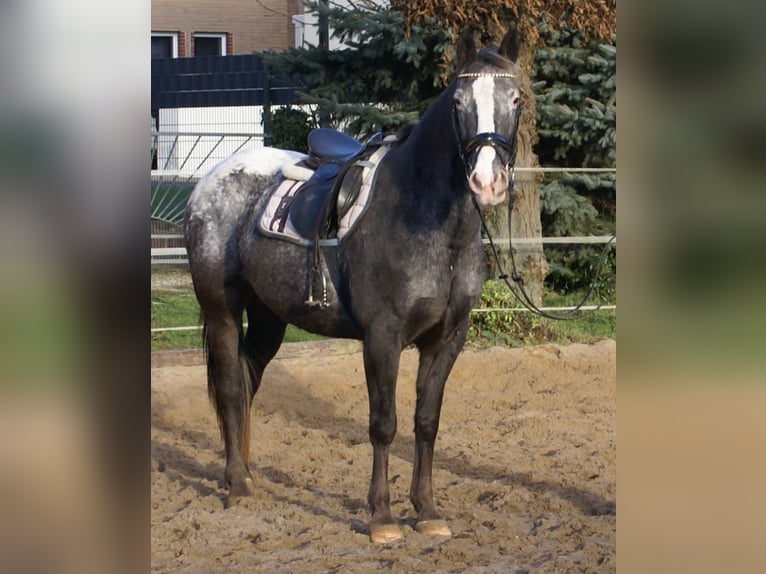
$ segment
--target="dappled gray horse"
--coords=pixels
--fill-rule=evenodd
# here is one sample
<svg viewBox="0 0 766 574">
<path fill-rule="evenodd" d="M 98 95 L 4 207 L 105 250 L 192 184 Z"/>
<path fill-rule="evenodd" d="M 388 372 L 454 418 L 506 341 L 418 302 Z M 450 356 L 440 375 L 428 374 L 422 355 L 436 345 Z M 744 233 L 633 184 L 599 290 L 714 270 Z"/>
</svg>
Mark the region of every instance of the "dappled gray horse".
<svg viewBox="0 0 766 574">
<path fill-rule="evenodd" d="M 509 174 L 514 157 L 520 95 L 514 76 L 518 49 L 514 34 L 508 33 L 498 49 L 484 49 L 463 66 L 452 83 L 436 98 L 418 123 L 402 130 L 395 138 L 357 147 L 339 136 L 330 142 L 317 136 L 313 156 L 265 147 L 238 153 L 218 165 L 198 183 L 188 202 L 185 231 L 191 273 L 203 316 L 209 392 L 219 420 L 226 451 L 225 480 L 231 500 L 253 494 L 254 484 L 249 468 L 250 408 L 265 368 L 280 347 L 288 322 L 323 336 L 361 339 L 369 402 L 369 436 L 374 450 L 368 499 L 372 514 L 368 532 L 373 542 L 391 542 L 403 535 L 391 512 L 388 479 L 389 448 L 396 432 L 395 391 L 402 348 L 413 343 L 420 352 L 415 419 L 415 453 L 410 498 L 417 513 L 416 531 L 429 535 L 450 535 L 450 529 L 435 505 L 431 480 L 434 449 L 445 382 L 466 339 L 469 312 L 478 299 L 487 272 L 478 210 L 501 202 L 512 192 Z M 356 204 L 357 219 L 341 234 L 338 218 L 347 211 L 346 180 L 367 185 L 365 202 Z M 287 182 L 283 166 L 302 162 L 317 171 L 275 200 L 272 192 Z M 293 236 L 280 235 L 294 211 Z M 359 177 L 353 175 L 362 165 L 371 172 Z M 308 216 L 296 217 L 300 206 Z M 265 225 L 263 213 L 273 211 Z M 247 313 L 247 330 L 243 326 L 243 313 Z"/>
</svg>

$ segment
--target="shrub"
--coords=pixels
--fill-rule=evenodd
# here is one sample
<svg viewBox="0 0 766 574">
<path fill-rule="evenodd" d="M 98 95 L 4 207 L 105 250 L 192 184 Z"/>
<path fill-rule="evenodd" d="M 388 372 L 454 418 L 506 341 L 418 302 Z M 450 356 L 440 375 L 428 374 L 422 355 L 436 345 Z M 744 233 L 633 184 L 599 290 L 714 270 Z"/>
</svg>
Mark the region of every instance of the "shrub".
<svg viewBox="0 0 766 574">
<path fill-rule="evenodd" d="M 298 151 L 306 153 L 308 151 L 307 142 L 308 133 L 318 125 L 313 115 L 299 108 L 283 107 L 271 112 L 270 123 L 271 145 L 278 148 Z"/>
</svg>

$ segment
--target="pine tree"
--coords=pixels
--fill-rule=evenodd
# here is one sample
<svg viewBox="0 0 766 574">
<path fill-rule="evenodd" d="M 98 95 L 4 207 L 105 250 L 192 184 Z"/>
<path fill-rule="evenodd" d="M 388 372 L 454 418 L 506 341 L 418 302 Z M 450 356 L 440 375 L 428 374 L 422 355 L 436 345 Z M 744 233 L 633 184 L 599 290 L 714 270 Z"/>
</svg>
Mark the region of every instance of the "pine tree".
<svg viewBox="0 0 766 574">
<path fill-rule="evenodd" d="M 581 32 L 566 28 L 551 30 L 541 24 L 540 33 L 545 39 L 545 46 L 536 51 L 533 88 L 537 95 L 537 131 L 539 139 L 536 149 L 542 163 L 551 166 L 616 167 L 616 35 L 612 36 L 611 42 L 586 41 Z M 543 228 L 546 235 L 556 236 L 602 234 L 613 234 L 616 191 L 616 176 L 612 173 L 581 174 L 572 173 L 554 178 L 541 187 L 540 194 Z M 585 287 L 592 278 L 600 247 L 573 247 L 545 249 L 551 273 L 546 281 L 554 290 L 567 291 Z M 614 257 L 609 262 L 614 267 Z"/>
<path fill-rule="evenodd" d="M 393 133 L 406 124 L 416 122 L 428 104 L 443 89 L 438 62 L 443 51 L 451 49 L 452 35 L 434 21 L 426 21 L 411 34 L 405 37 L 406 23 L 401 13 L 367 0 L 358 0 L 351 8 L 314 1 L 306 2 L 307 10 L 315 11 L 327 21 L 332 35 L 345 44 L 345 48 L 330 50 L 317 47 L 300 48 L 277 54 L 264 54 L 264 59 L 272 71 L 301 82 L 306 88 L 300 94 L 303 102 L 314 106 L 321 126 L 337 128 L 362 139 L 378 131 Z"/>
</svg>

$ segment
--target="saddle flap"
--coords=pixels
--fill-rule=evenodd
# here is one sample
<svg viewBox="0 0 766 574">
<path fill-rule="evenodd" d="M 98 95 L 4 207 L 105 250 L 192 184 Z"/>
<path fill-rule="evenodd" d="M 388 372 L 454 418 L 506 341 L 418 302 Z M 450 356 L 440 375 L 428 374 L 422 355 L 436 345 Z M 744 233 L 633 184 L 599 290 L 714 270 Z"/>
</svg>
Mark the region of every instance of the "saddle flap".
<svg viewBox="0 0 766 574">
<path fill-rule="evenodd" d="M 321 164 L 314 174 L 298 191 L 295 199 L 290 206 L 290 218 L 295 228 L 302 237 L 310 238 L 319 233 L 324 217 L 326 200 L 334 184 L 341 167 L 335 164 Z"/>
</svg>

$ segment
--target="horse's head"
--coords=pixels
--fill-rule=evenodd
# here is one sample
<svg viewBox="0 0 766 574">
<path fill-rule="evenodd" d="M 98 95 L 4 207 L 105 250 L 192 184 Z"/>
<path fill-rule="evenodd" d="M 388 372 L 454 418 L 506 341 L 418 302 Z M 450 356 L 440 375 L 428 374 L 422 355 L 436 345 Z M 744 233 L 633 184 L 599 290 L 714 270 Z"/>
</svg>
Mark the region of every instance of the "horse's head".
<svg viewBox="0 0 766 574">
<path fill-rule="evenodd" d="M 515 75 L 515 61 L 518 55 L 515 32 L 508 33 L 497 51 L 490 49 L 482 50 L 468 66 L 462 68 L 456 79 L 453 106 L 453 121 L 461 157 L 465 167 L 468 184 L 481 207 L 500 204 L 512 189 L 511 172 L 515 158 L 516 137 L 520 107 L 520 94 Z"/>
</svg>

